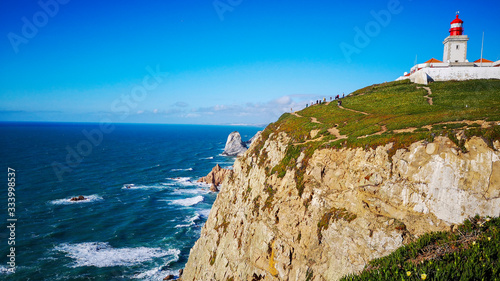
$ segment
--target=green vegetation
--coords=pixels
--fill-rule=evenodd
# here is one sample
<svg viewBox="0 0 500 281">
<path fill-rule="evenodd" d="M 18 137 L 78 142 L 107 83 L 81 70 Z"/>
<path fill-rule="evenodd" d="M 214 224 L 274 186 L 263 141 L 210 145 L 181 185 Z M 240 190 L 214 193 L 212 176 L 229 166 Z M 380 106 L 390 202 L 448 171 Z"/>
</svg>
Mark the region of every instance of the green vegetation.
<svg viewBox="0 0 500 281">
<path fill-rule="evenodd" d="M 226 233 L 227 232 L 227 228 L 229 224 L 228 220 L 227 222 L 226 219 L 224 216 L 223 221 L 220 225 L 215 226 L 214 228 L 218 233 L 219 231 L 219 229 L 222 228 L 224 229 L 224 232 L 222 233 Z"/>
<path fill-rule="evenodd" d="M 213 251 L 210 257 L 209 262 L 211 266 L 213 266 L 215 262 L 217 253 L 215 252 L 217 251 Z"/>
<path fill-rule="evenodd" d="M 258 215 L 260 206 L 260 202 L 261 196 L 259 195 L 253 199 L 254 206 L 252 212 L 253 215 Z"/>
<path fill-rule="evenodd" d="M 337 221 L 341 219 L 347 222 L 350 222 L 356 219 L 357 215 L 350 212 L 343 208 L 342 209 L 332 208 L 324 214 L 320 220 L 317 225 L 317 231 L 318 239 L 321 244 L 322 236 L 323 238 L 322 233 L 323 230 L 327 230 L 329 226 L 330 220 L 333 220 L 333 222 Z"/>
<path fill-rule="evenodd" d="M 273 206 L 272 203 L 274 199 L 274 196 L 276 192 L 277 191 L 273 189 L 271 185 L 268 185 L 266 184 L 264 191 L 265 192 L 269 195 L 268 196 L 262 208 L 263 211 L 267 209 L 268 211 L 272 210 Z"/>
<path fill-rule="evenodd" d="M 306 281 L 310 281 L 313 280 L 314 276 L 314 273 L 312 269 L 308 268 L 306 272 Z"/>
<path fill-rule="evenodd" d="M 500 80 L 482 80 L 435 82 L 427 86 L 431 89 L 432 106 L 427 99 L 427 90 L 406 80 L 373 85 L 356 91 L 345 97 L 342 101 L 343 108 L 338 107 L 336 101 L 326 104 L 311 106 L 294 114 L 285 113 L 276 122 L 271 124 L 263 131 L 261 140 L 254 146 L 253 151 L 258 160 L 258 165 L 263 165 L 267 160 L 267 152 L 262 149 L 266 140 L 275 138 L 280 132 L 284 132 L 291 138 L 285 156 L 279 164 L 265 171 L 270 175 L 275 174 L 279 177 L 284 177 L 288 170 L 294 173 L 299 196 L 303 194 L 305 168 L 315 150 L 323 148 L 353 148 L 360 147 L 366 149 L 393 143 L 393 147 L 390 152 L 390 159 L 398 149 L 406 148 L 412 143 L 423 140 L 433 141 L 436 136 L 448 136 L 463 152 L 467 152 L 464 146 L 465 140 L 457 138 L 457 133 L 463 131 L 466 138 L 474 136 L 482 137 L 491 148 L 494 140 L 500 139 L 500 129 L 498 125 L 487 127 L 481 126 L 482 122 L 500 121 Z M 297 159 L 301 153 L 305 153 L 301 165 L 297 166 Z M 333 134 L 332 129 L 337 129 L 341 136 Z M 317 134 L 311 134 L 312 130 Z"/>
<path fill-rule="evenodd" d="M 454 232 L 437 232 L 423 235 L 418 240 L 400 248 L 388 256 L 371 261 L 359 275 L 349 275 L 340 280 L 472 280 L 500 280 L 500 218 L 486 218 L 477 216 L 466 221 Z"/>
</svg>

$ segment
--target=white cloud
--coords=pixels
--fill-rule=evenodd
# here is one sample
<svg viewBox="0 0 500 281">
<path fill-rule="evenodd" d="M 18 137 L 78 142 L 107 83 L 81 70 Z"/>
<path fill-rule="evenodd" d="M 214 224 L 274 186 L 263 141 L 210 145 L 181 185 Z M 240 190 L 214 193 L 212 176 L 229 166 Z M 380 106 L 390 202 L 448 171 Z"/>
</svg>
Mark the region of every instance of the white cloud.
<svg viewBox="0 0 500 281">
<path fill-rule="evenodd" d="M 193 108 L 192 113 L 198 113 L 197 117 L 210 116 L 228 121 L 232 119 L 244 120 L 248 120 L 248 122 L 255 122 L 254 120 L 258 120 L 257 122 L 272 122 L 274 121 L 285 112 L 290 112 L 290 109 L 296 110 L 300 110 L 304 108 L 306 104 L 313 100 L 319 99 L 319 97 L 315 95 L 286 95 L 270 101 L 263 103 L 228 104 L 220 104 L 208 107 Z M 187 117 L 195 117 L 194 115 L 184 116 Z"/>
</svg>

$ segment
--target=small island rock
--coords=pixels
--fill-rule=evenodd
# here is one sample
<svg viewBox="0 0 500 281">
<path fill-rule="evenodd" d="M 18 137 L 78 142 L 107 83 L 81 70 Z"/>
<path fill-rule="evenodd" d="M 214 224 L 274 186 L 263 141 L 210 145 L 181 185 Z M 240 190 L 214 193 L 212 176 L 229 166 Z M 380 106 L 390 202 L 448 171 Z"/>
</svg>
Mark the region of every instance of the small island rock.
<svg viewBox="0 0 500 281">
<path fill-rule="evenodd" d="M 251 144 L 260 136 L 261 132 L 261 131 L 257 132 L 250 140 L 244 142 L 242 141 L 240 133 L 236 131 L 233 131 L 228 137 L 224 150 L 222 154 L 224 156 L 240 156 L 247 151 Z"/>
<path fill-rule="evenodd" d="M 81 201 L 86 200 L 88 199 L 83 196 L 81 194 L 80 196 L 71 198 L 70 201 Z"/>
<path fill-rule="evenodd" d="M 203 182 L 211 185 L 210 190 L 211 191 L 215 192 L 219 191 L 217 187 L 221 184 L 225 177 L 232 173 L 232 170 L 228 169 L 224 169 L 220 167 L 221 166 L 217 164 L 207 176 L 201 178 L 196 182 Z"/>
<path fill-rule="evenodd" d="M 236 131 L 234 131 L 229 135 L 223 152 L 222 155 L 227 156 L 240 156 L 245 152 L 246 152 L 247 148 L 246 144 L 242 141 L 240 133 Z"/>
</svg>

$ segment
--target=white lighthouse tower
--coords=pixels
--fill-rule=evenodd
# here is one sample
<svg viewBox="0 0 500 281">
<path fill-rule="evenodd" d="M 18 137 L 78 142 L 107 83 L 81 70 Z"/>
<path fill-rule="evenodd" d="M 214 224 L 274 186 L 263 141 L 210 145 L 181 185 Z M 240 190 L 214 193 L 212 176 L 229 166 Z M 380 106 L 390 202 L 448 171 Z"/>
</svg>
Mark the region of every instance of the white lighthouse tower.
<svg viewBox="0 0 500 281">
<path fill-rule="evenodd" d="M 459 17 L 457 12 L 456 18 L 451 22 L 450 35 L 443 41 L 444 49 L 443 62 L 450 63 L 462 63 L 467 62 L 467 42 L 469 39 L 467 35 L 463 35 L 463 21 Z"/>
<path fill-rule="evenodd" d="M 480 59 L 473 62 L 467 61 L 467 43 L 469 39 L 467 35 L 463 35 L 463 21 L 459 18 L 458 11 L 456 17 L 451 23 L 451 27 L 449 30 L 450 35 L 443 41 L 444 47 L 443 62 L 433 58 L 423 63 L 417 64 L 411 68 L 410 73 L 406 72 L 396 80 L 401 80 L 408 79 L 412 82 L 419 84 L 427 84 L 434 81 L 446 81 L 455 80 L 459 81 L 477 79 L 500 79 L 500 59 L 494 62 L 483 58 L 482 54 Z"/>
</svg>

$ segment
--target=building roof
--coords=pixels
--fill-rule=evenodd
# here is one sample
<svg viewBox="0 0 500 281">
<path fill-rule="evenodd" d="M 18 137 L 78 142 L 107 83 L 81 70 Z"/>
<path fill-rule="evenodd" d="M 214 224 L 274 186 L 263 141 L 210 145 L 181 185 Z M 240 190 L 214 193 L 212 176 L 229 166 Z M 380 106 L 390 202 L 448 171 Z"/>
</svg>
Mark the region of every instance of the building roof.
<svg viewBox="0 0 500 281">
<path fill-rule="evenodd" d="M 479 63 L 483 62 L 484 63 L 493 63 L 493 61 L 487 59 L 481 58 L 483 59 L 479 59 L 473 62 L 475 63 Z"/>
<path fill-rule="evenodd" d="M 443 63 L 443 62 L 434 58 L 431 58 L 431 59 L 425 62 L 426 63 Z"/>
<path fill-rule="evenodd" d="M 459 15 L 457 14 L 455 19 L 451 22 L 451 24 L 458 23 L 463 23 L 463 22 L 460 18 L 459 20 Z"/>
</svg>

